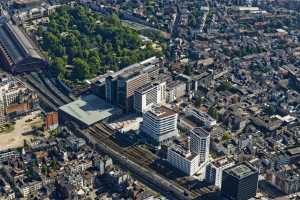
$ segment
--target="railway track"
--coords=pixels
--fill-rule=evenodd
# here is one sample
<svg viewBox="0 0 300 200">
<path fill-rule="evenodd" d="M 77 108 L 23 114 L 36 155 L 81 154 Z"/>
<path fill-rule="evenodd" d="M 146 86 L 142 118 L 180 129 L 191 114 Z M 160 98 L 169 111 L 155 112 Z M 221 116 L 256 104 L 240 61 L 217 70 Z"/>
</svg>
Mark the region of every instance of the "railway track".
<svg viewBox="0 0 300 200">
<path fill-rule="evenodd" d="M 98 123 L 93 126 L 99 131 L 103 131 L 108 135 L 112 136 L 114 132 L 110 129 L 109 129 L 101 123 Z"/>
<path fill-rule="evenodd" d="M 72 90 L 66 86 L 63 82 L 63 81 L 58 78 L 58 79 L 55 80 L 55 82 L 56 82 L 59 89 L 65 93 L 69 95 L 67 96 L 73 101 L 75 101 L 77 98 L 72 94 Z M 52 79 L 53 81 L 53 78 Z"/>
<path fill-rule="evenodd" d="M 48 90 L 44 84 L 42 83 L 40 79 L 31 75 L 25 75 L 25 79 L 32 85 L 34 85 L 37 90 L 45 96 L 49 98 L 49 102 L 50 101 L 55 104 L 59 107 L 65 104 L 64 102 L 63 102 L 55 96 L 52 92 Z"/>
<path fill-rule="evenodd" d="M 155 176 L 158 179 L 155 181 L 161 181 L 161 185 L 162 184 L 167 187 L 173 189 L 169 189 L 169 191 L 173 191 L 175 186 L 177 192 L 180 191 L 180 195 L 184 193 L 184 191 L 185 191 L 191 195 L 193 195 L 196 193 L 192 192 L 187 192 L 187 190 L 183 187 L 170 180 L 166 181 L 166 180 L 162 178 L 163 176 L 156 174 L 156 172 L 149 166 L 154 160 L 151 158 L 147 157 L 146 152 L 145 150 L 141 149 L 141 147 L 132 147 L 131 149 L 125 150 L 111 140 L 111 133 L 103 132 L 105 131 L 101 132 L 97 129 L 89 128 L 84 131 L 89 135 L 90 140 L 91 139 L 95 141 L 94 142 L 104 146 L 101 148 L 110 149 L 113 151 L 118 154 L 118 158 L 123 159 L 130 163 L 136 163 L 133 165 L 139 166 L 142 168 L 141 169 L 137 171 L 137 173 L 142 171 L 147 174 L 147 177 L 149 174 L 149 178 Z M 150 183 L 148 178 L 145 180 Z M 189 198 L 180 198 L 183 199 L 191 199 Z M 177 195 L 179 194 L 178 192 Z M 196 195 L 197 196 L 200 194 Z"/>
<path fill-rule="evenodd" d="M 48 94 L 47 93 L 42 86 L 41 88 L 40 85 L 34 80 L 30 77 L 26 75 L 24 77 L 25 82 L 33 89 L 37 92 L 40 98 L 43 102 L 49 106 L 49 108 L 50 108 L 55 111 L 62 105 L 62 102 L 58 102 L 55 97 L 52 96 Z"/>
<path fill-rule="evenodd" d="M 42 102 L 46 104 L 46 106 L 50 108 L 50 110 L 52 110 L 56 111 L 58 109 L 58 105 L 55 104 L 48 100 L 48 99 L 44 94 L 39 91 L 39 88 L 38 88 L 34 85 L 28 82 L 26 83 L 32 88 L 36 90 L 34 91 L 37 91 L 39 97 Z"/>
<path fill-rule="evenodd" d="M 65 103 L 66 103 L 66 104 L 71 102 L 72 100 L 61 92 L 61 91 L 57 89 L 55 85 L 46 77 L 39 73 L 38 72 L 38 76 L 40 79 L 50 91 L 58 97 Z"/>
<path fill-rule="evenodd" d="M 124 152 L 126 156 L 132 158 L 130 159 L 141 165 L 145 167 L 149 167 L 154 161 L 156 159 L 152 159 L 148 157 L 147 156 L 144 152 L 142 152 L 138 149 L 134 148 L 136 147 L 129 149 L 124 151 Z"/>
<path fill-rule="evenodd" d="M 156 158 L 157 157 L 151 156 L 150 156 L 149 152 L 146 151 L 140 147 L 134 146 L 127 149 L 122 148 L 112 140 L 115 131 L 110 128 L 106 125 L 102 123 L 98 123 L 94 125 L 94 126 L 87 129 L 90 134 L 97 139 L 102 142 L 106 141 L 105 142 L 105 144 L 110 146 L 121 153 L 123 155 L 127 157 L 145 167 L 149 167 L 150 164 L 153 163 Z"/>
</svg>

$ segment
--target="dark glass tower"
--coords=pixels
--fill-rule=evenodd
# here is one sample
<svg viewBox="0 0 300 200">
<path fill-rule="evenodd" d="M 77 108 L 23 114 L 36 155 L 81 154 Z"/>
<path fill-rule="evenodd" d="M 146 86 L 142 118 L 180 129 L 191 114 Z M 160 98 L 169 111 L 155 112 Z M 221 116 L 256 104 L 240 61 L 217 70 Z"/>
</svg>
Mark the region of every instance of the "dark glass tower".
<svg viewBox="0 0 300 200">
<path fill-rule="evenodd" d="M 258 170 L 249 163 L 245 162 L 244 162 L 233 166 L 223 171 L 221 192 L 223 198 L 231 200 L 247 200 L 250 198 L 255 197 L 257 188 L 258 178 Z"/>
</svg>

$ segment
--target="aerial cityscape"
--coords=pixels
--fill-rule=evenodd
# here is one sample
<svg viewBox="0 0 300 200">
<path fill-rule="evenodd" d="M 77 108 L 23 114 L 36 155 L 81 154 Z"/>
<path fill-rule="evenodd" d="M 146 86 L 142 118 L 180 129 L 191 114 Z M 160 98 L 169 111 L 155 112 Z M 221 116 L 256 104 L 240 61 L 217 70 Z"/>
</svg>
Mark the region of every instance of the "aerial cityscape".
<svg viewBox="0 0 300 200">
<path fill-rule="evenodd" d="M 0 0 L 0 200 L 270 200 L 300 200 L 300 0 Z"/>
</svg>

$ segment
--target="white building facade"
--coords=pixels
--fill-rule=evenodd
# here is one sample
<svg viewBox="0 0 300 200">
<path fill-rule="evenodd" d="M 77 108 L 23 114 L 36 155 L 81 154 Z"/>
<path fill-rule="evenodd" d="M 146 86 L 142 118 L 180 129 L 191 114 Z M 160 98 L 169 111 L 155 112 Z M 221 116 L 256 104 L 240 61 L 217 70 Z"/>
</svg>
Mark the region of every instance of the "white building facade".
<svg viewBox="0 0 300 200">
<path fill-rule="evenodd" d="M 144 86 L 136 90 L 134 96 L 134 110 L 140 113 L 143 113 L 151 109 L 152 106 L 156 104 L 159 105 L 165 104 L 166 100 L 166 82 L 161 82 L 163 83 L 151 83 Z"/>
<path fill-rule="evenodd" d="M 200 156 L 191 152 L 188 150 L 184 150 L 182 147 L 178 146 L 174 146 L 170 148 L 169 147 L 167 154 L 167 160 L 169 163 L 169 164 L 186 174 L 190 176 L 194 175 L 199 169 L 199 166 Z"/>
<path fill-rule="evenodd" d="M 153 106 L 152 106 L 150 111 L 145 112 L 143 115 L 143 122 L 141 128 L 141 130 L 151 138 L 152 138 L 157 145 L 161 145 L 162 143 L 166 143 L 176 137 L 177 137 L 178 133 L 177 126 L 177 122 L 178 114 L 172 110 L 164 106 L 159 106 L 155 105 Z"/>
<path fill-rule="evenodd" d="M 208 182 L 213 184 L 219 188 L 221 188 L 222 182 L 222 176 L 223 170 L 224 170 L 234 165 L 235 164 L 234 161 L 229 159 L 225 157 L 220 157 L 211 162 L 207 167 L 206 174 L 206 179 Z"/>
<path fill-rule="evenodd" d="M 216 125 L 217 123 L 217 121 L 211 117 L 208 113 L 203 112 L 195 108 L 188 108 L 186 111 L 187 115 L 189 115 L 196 119 L 196 120 L 201 122 L 207 127 L 212 127 Z"/>
<path fill-rule="evenodd" d="M 190 131 L 191 143 L 191 151 L 195 153 L 200 155 L 200 162 L 208 162 L 209 158 L 210 139 L 210 134 L 204 129 L 200 127 L 196 127 L 198 128 L 195 128 Z"/>
</svg>

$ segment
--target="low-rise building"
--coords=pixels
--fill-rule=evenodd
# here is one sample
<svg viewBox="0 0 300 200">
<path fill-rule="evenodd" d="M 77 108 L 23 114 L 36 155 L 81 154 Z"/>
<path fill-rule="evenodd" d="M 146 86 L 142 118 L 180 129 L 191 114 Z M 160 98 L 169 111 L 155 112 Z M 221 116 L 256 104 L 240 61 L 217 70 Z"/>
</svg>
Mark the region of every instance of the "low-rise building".
<svg viewBox="0 0 300 200">
<path fill-rule="evenodd" d="M 292 194 L 298 192 L 300 189 L 300 170 L 298 169 L 293 169 L 289 167 L 287 168 L 290 168 L 286 170 L 272 171 L 268 171 L 267 174 L 267 179 L 277 188 L 283 192 L 287 194 Z"/>
<path fill-rule="evenodd" d="M 12 17 L 13 22 L 16 24 L 22 24 L 29 21 L 38 19 L 49 16 L 50 15 L 54 12 L 57 7 L 60 7 L 57 5 L 53 6 L 45 5 L 47 6 L 38 7 L 22 11 L 15 13 Z"/>
<path fill-rule="evenodd" d="M 42 181 L 30 181 L 18 180 L 17 183 L 16 187 L 17 187 L 19 191 L 22 195 L 24 198 L 28 198 L 30 194 L 34 194 L 39 190 L 41 189 L 43 185 L 42 186 Z"/>
<path fill-rule="evenodd" d="M 0 180 L 0 200 L 12 200 L 16 198 L 15 192 L 12 189 L 10 184 L 6 182 L 6 181 L 1 175 Z"/>
<path fill-rule="evenodd" d="M 26 87 L 23 83 L 11 77 L 2 76 L 0 82 L 0 124 L 3 124 L 11 120 L 20 115 L 35 109 L 38 107 L 38 97 L 36 93 L 30 89 Z"/>
<path fill-rule="evenodd" d="M 188 115 L 192 117 L 193 119 L 194 120 L 200 123 L 204 123 L 202 124 L 206 126 L 206 127 L 210 127 L 215 126 L 217 122 L 216 121 L 215 119 L 211 117 L 208 113 L 204 112 L 201 111 L 195 108 L 188 108 L 186 111 L 186 115 Z"/>
</svg>

